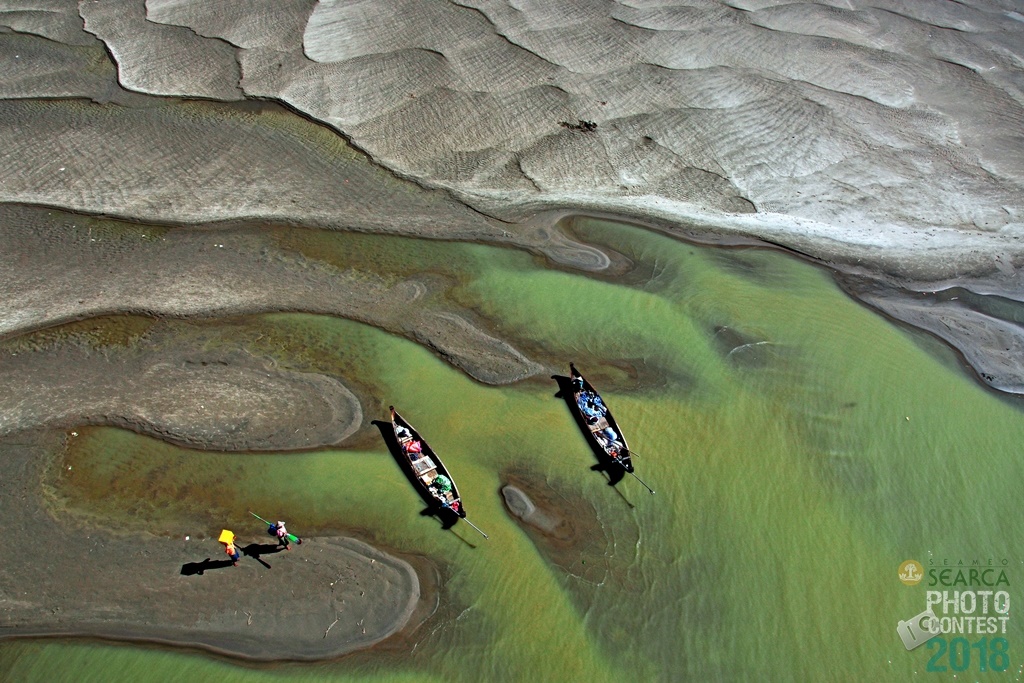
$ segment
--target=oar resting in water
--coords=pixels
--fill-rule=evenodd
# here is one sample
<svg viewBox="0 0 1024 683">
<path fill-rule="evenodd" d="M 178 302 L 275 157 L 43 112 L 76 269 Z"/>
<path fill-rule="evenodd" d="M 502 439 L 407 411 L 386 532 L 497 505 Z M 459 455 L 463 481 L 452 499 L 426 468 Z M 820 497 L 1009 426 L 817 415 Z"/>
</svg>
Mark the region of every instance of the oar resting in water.
<svg viewBox="0 0 1024 683">
<path fill-rule="evenodd" d="M 639 481 L 652 495 L 656 492 L 651 488 L 633 472 L 627 472 Z"/>
<path fill-rule="evenodd" d="M 489 536 L 471 522 L 468 518 L 462 517 L 462 519 L 474 529 L 484 536 L 485 539 L 489 539 Z M 458 514 L 456 510 L 450 506 L 447 502 L 442 500 L 441 502 L 442 506 Z"/>
</svg>

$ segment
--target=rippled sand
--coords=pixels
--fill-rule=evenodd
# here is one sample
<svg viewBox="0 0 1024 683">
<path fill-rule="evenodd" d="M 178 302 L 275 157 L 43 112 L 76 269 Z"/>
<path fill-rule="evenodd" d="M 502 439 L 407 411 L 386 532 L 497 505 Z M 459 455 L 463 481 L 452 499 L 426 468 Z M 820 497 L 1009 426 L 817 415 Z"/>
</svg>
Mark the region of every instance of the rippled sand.
<svg viewBox="0 0 1024 683">
<path fill-rule="evenodd" d="M 621 216 L 681 238 L 779 245 L 842 272 L 845 289 L 878 309 L 948 340 L 993 388 L 1024 394 L 1024 337 L 1017 317 L 1024 254 L 1024 17 L 1018 4 L 999 0 L 939 4 L 915 0 L 833 4 L 699 1 L 690 4 L 589 2 L 427 2 L 282 0 L 271 2 L 160 0 L 112 2 L 31 0 L 0 6 L 0 145 L 0 390 L 0 436 L 83 423 L 120 425 L 198 447 L 223 450 L 303 448 L 343 442 L 367 427 L 367 397 L 343 378 L 275 369 L 268 355 L 196 351 L 196 337 L 164 325 L 122 351 L 98 352 L 73 329 L 33 338 L 48 327 L 109 315 L 205 320 L 278 311 L 300 311 L 354 319 L 417 341 L 482 383 L 505 384 L 546 373 L 548 360 L 448 296 L 454 275 L 433 270 L 346 267 L 271 234 L 274 230 L 320 229 L 485 242 L 528 251 L 555 267 L 613 274 L 625 257 L 586 244 L 586 225 L 570 231 L 558 222 L 568 211 Z M 956 287 L 982 297 L 933 297 L 930 293 Z"/>
<path fill-rule="evenodd" d="M 151 0 L 144 2 L 23 3 L 0 13 L 0 24 L 11 28 L 0 45 L 13 76 L 5 80 L 1 138 L 9 152 L 0 162 L 0 199 L 154 221 L 190 222 L 259 217 L 318 226 L 500 241 L 538 250 L 564 263 L 582 262 L 530 223 L 518 224 L 542 208 L 613 212 L 705 237 L 748 236 L 785 246 L 844 270 L 914 290 L 937 290 L 951 280 L 1019 299 L 1024 170 L 1021 49 L 1024 17 L 1009 1 L 946 5 L 917 2 L 823 4 L 543 2 L 514 9 L 502 3 L 276 2 L 254 11 L 249 3 Z M 207 111 L 154 96 L 175 96 L 232 102 L 255 97 L 283 102 L 322 130 L 270 110 Z M 993 386 L 1020 388 L 1021 368 L 1011 368 Z M 970 339 L 942 333 L 965 352 Z M 478 211 L 516 223 L 504 225 Z"/>
</svg>

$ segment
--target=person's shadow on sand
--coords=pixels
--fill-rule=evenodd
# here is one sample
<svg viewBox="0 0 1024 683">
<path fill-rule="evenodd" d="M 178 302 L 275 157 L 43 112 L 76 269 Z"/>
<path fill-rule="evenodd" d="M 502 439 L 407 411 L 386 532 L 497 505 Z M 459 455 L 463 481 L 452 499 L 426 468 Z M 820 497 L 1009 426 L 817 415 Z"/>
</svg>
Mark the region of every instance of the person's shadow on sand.
<svg viewBox="0 0 1024 683">
<path fill-rule="evenodd" d="M 271 565 L 261 559 L 261 555 L 273 554 L 279 552 L 284 549 L 278 544 L 264 544 L 252 543 L 247 546 L 240 549 L 242 555 L 251 557 L 270 570 Z"/>
<path fill-rule="evenodd" d="M 207 558 L 200 562 L 193 562 L 182 565 L 180 574 L 184 576 L 203 575 L 205 571 L 233 566 L 235 564 L 230 560 L 213 560 Z M 261 555 L 273 554 L 279 552 L 284 548 L 276 544 L 264 544 L 252 543 L 247 546 L 239 549 L 241 555 L 253 558 L 270 570 L 271 565 L 261 559 Z"/>
<path fill-rule="evenodd" d="M 230 560 L 213 560 L 207 558 L 200 562 L 194 562 L 183 564 L 181 568 L 180 574 L 184 576 L 203 575 L 206 570 L 218 569 L 226 567 L 231 567 L 234 563 Z"/>
</svg>

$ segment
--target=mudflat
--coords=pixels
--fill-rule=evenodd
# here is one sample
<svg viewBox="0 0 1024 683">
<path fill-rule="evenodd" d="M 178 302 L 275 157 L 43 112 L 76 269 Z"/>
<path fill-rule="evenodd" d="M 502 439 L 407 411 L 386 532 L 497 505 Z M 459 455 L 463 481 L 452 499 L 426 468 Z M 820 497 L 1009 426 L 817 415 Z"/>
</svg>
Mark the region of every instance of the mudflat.
<svg viewBox="0 0 1024 683">
<path fill-rule="evenodd" d="M 38 432 L 0 441 L 5 476 L 0 481 L 0 510 L 11 538 L 23 539 L 16 552 L 9 553 L 0 572 L 0 637 L 77 636 L 150 642 L 197 648 L 254 660 L 302 660 L 330 658 L 374 645 L 404 628 L 411 628 L 431 614 L 437 599 L 430 588 L 425 595 L 421 587 L 437 584 L 430 575 L 422 584 L 416 569 L 408 562 L 350 537 L 312 537 L 284 551 L 269 534 L 239 534 L 236 544 L 242 555 L 235 567 L 216 537 L 171 539 L 80 524 L 46 504 L 42 472 L 60 446 L 61 435 Z M 431 573 L 430 563 L 418 562 L 421 572 Z"/>
</svg>

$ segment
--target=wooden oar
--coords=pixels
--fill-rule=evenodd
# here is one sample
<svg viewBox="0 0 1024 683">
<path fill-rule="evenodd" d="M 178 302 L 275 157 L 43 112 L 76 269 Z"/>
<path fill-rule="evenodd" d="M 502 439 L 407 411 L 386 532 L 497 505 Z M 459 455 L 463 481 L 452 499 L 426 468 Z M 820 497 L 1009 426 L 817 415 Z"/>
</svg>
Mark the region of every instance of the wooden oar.
<svg viewBox="0 0 1024 683">
<path fill-rule="evenodd" d="M 462 518 L 463 520 L 482 535 L 483 535 L 485 539 L 489 539 L 489 536 L 480 529 L 475 525 L 467 518 Z"/>
<path fill-rule="evenodd" d="M 261 521 L 268 525 L 268 527 L 277 526 L 257 515 L 251 511 L 248 512 Z M 293 534 L 289 533 L 287 535 L 289 542 L 296 542 L 300 539 Z"/>
<path fill-rule="evenodd" d="M 624 470 L 635 478 L 653 495 L 655 494 L 655 491 L 652 489 L 644 482 L 633 472 L 627 469 L 625 464 L 621 460 L 617 458 L 613 460 L 625 469 Z M 626 453 L 635 454 L 633 451 L 627 449 Z"/>
<path fill-rule="evenodd" d="M 627 472 L 636 478 L 643 485 L 647 488 L 652 495 L 656 492 L 648 486 L 634 473 L 627 470 Z M 630 449 L 626 449 L 626 452 L 632 455 L 640 455 L 634 451 Z"/>
<path fill-rule="evenodd" d="M 460 517 L 474 529 L 484 536 L 485 539 L 489 539 L 489 536 L 469 520 L 465 517 Z M 458 514 L 446 501 L 441 501 L 443 506 L 458 515 Z"/>
<path fill-rule="evenodd" d="M 652 489 L 645 483 L 634 473 L 627 470 L 627 472 L 635 478 L 653 495 L 655 494 L 655 491 Z"/>
<path fill-rule="evenodd" d="M 273 523 L 269 522 L 251 511 L 248 512 L 255 517 L 269 526 L 273 526 Z"/>
</svg>

